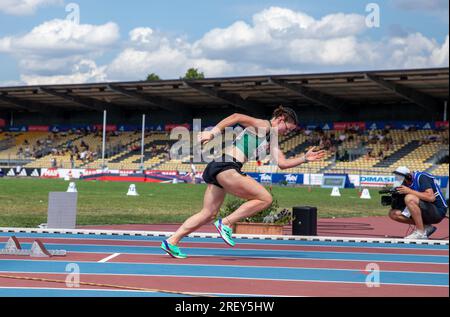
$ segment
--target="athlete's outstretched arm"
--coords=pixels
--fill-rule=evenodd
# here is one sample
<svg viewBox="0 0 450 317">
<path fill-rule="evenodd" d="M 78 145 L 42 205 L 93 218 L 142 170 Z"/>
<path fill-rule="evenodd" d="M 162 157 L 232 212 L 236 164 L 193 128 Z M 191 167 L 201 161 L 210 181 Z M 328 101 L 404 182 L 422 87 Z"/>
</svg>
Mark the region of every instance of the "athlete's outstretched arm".
<svg viewBox="0 0 450 317">
<path fill-rule="evenodd" d="M 314 147 L 308 151 L 305 155 L 297 158 L 287 159 L 280 149 L 277 147 L 273 149 L 271 155 L 276 155 L 277 159 L 278 167 L 283 170 L 295 167 L 309 162 L 322 160 L 326 156 L 326 151 L 322 150 L 316 151 L 316 148 Z"/>
<path fill-rule="evenodd" d="M 201 143 L 208 142 L 213 139 L 215 135 L 221 134 L 227 127 L 231 127 L 237 124 L 243 125 L 246 129 L 247 127 L 262 128 L 270 128 L 266 120 L 259 119 L 249 116 L 237 113 L 236 113 L 221 121 L 220 123 L 215 126 L 213 130 L 205 132 L 199 133 L 199 140 Z"/>
</svg>

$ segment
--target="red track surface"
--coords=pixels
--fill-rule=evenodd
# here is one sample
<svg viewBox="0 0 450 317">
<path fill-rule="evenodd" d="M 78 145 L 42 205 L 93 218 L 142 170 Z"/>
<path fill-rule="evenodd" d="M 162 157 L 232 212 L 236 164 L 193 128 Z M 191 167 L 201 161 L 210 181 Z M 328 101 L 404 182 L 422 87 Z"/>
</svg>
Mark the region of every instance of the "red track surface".
<svg viewBox="0 0 450 317">
<path fill-rule="evenodd" d="M 403 238 L 407 233 L 409 226 L 392 221 L 387 217 L 372 217 L 350 218 L 328 219 L 318 219 L 318 236 L 332 236 L 384 238 L 388 237 Z M 151 231 L 174 232 L 179 228 L 180 224 L 159 224 L 157 225 L 123 225 L 101 226 L 88 226 L 79 228 L 94 229 L 123 230 Z M 442 239 L 448 239 L 449 235 L 449 219 L 444 219 L 440 224 L 436 225 L 438 229 L 432 238 L 437 240 Z M 207 225 L 200 228 L 197 232 L 216 233 L 216 229 L 211 225 Z M 285 226 L 284 231 L 284 235 L 292 235 L 292 226 Z"/>
<path fill-rule="evenodd" d="M 107 262 L 120 265 L 126 263 L 147 265 L 176 266 L 180 264 L 185 267 L 208 266 L 213 269 L 213 274 L 208 276 L 192 276 L 188 273 L 182 273 L 178 276 L 167 274 L 134 275 L 132 271 L 110 274 L 96 272 L 92 274 L 81 274 L 81 282 L 141 288 L 194 293 L 237 295 L 243 294 L 250 295 L 351 297 L 378 296 L 436 296 L 449 297 L 449 286 L 429 285 L 427 274 L 440 276 L 441 281 L 449 271 L 449 263 L 420 263 L 397 261 L 392 262 L 376 260 L 381 272 L 409 272 L 413 274 L 420 272 L 426 275 L 420 286 L 415 283 L 406 284 L 402 282 L 384 283 L 379 287 L 368 287 L 364 282 L 334 282 L 321 276 L 332 270 L 342 270 L 355 271 L 351 274 L 367 274 L 365 270 L 369 261 L 358 259 L 359 254 L 382 256 L 381 255 L 449 257 L 449 248 L 396 247 L 380 244 L 375 247 L 357 243 L 347 245 L 336 243 L 332 245 L 284 244 L 274 241 L 270 243 L 259 240 L 252 244 L 242 239 L 235 249 L 241 251 L 241 256 L 235 256 L 231 253 L 219 253 L 224 249 L 230 249 L 220 240 L 195 238 L 195 242 L 189 241 L 181 243 L 183 250 L 189 254 L 200 249 L 205 253 L 182 260 L 173 259 L 165 254 L 138 254 L 142 247 L 159 247 L 160 241 L 135 237 L 119 236 L 112 239 L 102 239 L 91 236 L 70 237 L 63 235 L 47 236 L 39 234 L 40 239 L 50 250 L 54 244 L 77 247 L 65 257 L 54 257 L 50 259 L 31 259 L 35 261 L 49 261 L 73 263 L 96 263 L 112 254 L 111 251 L 101 252 L 101 246 L 116 247 L 126 246 L 122 253 Z M 216 271 L 221 267 L 234 267 L 254 271 L 250 267 L 270 269 L 282 268 L 305 269 L 313 270 L 320 276 L 320 280 L 310 281 L 310 271 L 300 278 L 279 278 L 252 277 L 231 278 L 223 276 L 217 277 Z M 67 275 L 55 273 L 37 273 L 32 270 L 9 272 L 7 268 L 1 266 L 1 260 L 23 260 L 24 257 L 0 256 L 0 275 L 8 275 L 65 281 Z M 0 278 L 0 288 L 41 288 L 66 289 L 65 283 L 20 280 Z M 281 251 L 310 252 L 333 252 L 325 259 L 295 258 L 284 258 Z M 120 229 L 166 231 L 173 231 L 179 225 L 139 226 L 138 225 L 102 227 L 109 230 Z M 252 257 L 242 256 L 242 250 L 278 251 L 279 257 Z M 32 233 L 18 239 L 23 243 L 31 244 L 35 239 Z M 334 260 L 335 255 L 352 254 L 352 259 Z M 81 289 L 109 289 L 104 287 L 82 285 Z M 88 245 L 96 247 L 95 252 L 80 251 Z M 198 231 L 215 232 L 214 227 L 204 227 Z M 328 220 L 333 222 L 333 227 L 342 225 L 341 221 Z M 384 218 L 370 219 L 372 224 L 376 221 L 386 221 Z M 0 246 L 7 241 L 7 237 L 0 238 Z M 441 223 L 439 231 L 445 234 L 445 229 Z M 215 252 L 226 255 L 208 256 Z M 128 251 L 128 246 L 134 251 Z M 368 222 L 368 218 L 363 219 Z"/>
<path fill-rule="evenodd" d="M 286 281 L 268 281 L 220 278 L 199 278 L 138 276 L 90 275 L 81 275 L 81 282 L 118 285 L 125 285 L 131 287 L 151 289 L 160 289 L 163 284 L 165 290 L 198 293 L 221 294 L 238 294 L 236 293 L 259 295 L 294 296 L 299 293 L 303 296 L 325 297 L 340 296 L 345 297 L 394 296 L 420 296 L 427 297 L 448 296 L 449 292 L 447 287 L 410 286 L 406 288 L 398 285 L 384 285 L 378 288 L 368 288 L 365 284 L 347 283 L 308 282 Z M 6 287 L 30 287 L 30 282 L 18 280 L 0 280 L 1 284 Z M 66 275 L 48 274 L 14 274 L 18 276 L 31 277 L 42 277 L 50 279 L 65 280 Z M 65 288 L 64 284 L 40 282 L 32 282 L 33 287 Z M 102 287 L 82 287 L 89 289 Z"/>
</svg>

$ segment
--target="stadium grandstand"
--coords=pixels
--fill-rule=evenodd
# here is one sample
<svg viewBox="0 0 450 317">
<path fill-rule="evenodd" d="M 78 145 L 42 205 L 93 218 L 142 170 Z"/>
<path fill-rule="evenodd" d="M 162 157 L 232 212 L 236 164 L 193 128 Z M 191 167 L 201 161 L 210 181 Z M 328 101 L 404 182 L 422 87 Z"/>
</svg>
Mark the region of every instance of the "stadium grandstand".
<svg viewBox="0 0 450 317">
<path fill-rule="evenodd" d="M 285 173 L 352 173 L 388 174 L 397 166 L 406 165 L 415 170 L 425 171 L 442 176 L 448 176 L 448 157 L 449 147 L 447 113 L 448 83 L 448 68 L 360 72 L 219 78 L 190 81 L 175 80 L 18 87 L 0 87 L 0 166 L 6 168 L 21 166 L 27 168 L 101 169 L 105 164 L 109 169 L 126 170 L 149 170 L 191 172 L 192 155 L 175 160 L 169 155 L 170 148 L 177 141 L 170 138 L 170 130 L 179 124 L 192 128 L 193 119 L 201 118 L 203 128 L 214 125 L 227 115 L 238 112 L 268 119 L 275 106 L 282 104 L 295 108 L 301 121 L 298 130 L 279 138 L 280 146 L 288 157 L 299 155 L 314 145 L 329 150 L 325 160 L 285 171 Z M 268 160 L 248 162 L 243 172 L 266 173 L 280 173 Z M 106 109 L 107 119 L 104 154 L 103 150 L 102 119 Z M 144 143 L 141 135 L 142 113 L 147 116 Z M 202 172 L 207 163 L 195 162 L 197 172 Z"/>
</svg>

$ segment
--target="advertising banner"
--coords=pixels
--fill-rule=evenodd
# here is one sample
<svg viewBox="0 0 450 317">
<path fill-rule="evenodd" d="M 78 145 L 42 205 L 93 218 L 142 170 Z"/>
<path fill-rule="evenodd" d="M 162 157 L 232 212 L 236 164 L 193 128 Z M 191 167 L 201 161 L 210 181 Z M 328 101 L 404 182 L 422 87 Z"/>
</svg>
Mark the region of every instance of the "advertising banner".
<svg viewBox="0 0 450 317">
<path fill-rule="evenodd" d="M 29 132 L 49 132 L 50 128 L 49 126 L 37 126 L 31 125 L 33 126 L 29 126 L 28 129 Z"/>
<path fill-rule="evenodd" d="M 336 130 L 340 131 L 352 128 L 357 128 L 360 130 L 364 130 L 366 127 L 366 123 L 364 122 L 336 122 L 332 125 L 334 126 L 334 130 Z"/>
</svg>

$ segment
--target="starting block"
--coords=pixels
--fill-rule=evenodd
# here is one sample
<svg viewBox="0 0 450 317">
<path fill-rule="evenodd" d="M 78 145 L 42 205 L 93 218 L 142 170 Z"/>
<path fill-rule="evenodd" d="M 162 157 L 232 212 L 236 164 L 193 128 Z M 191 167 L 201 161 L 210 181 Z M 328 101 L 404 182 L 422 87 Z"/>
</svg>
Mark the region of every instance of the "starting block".
<svg viewBox="0 0 450 317">
<path fill-rule="evenodd" d="M 0 249 L 0 255 L 21 256 L 27 256 L 40 258 L 44 257 L 61 256 L 66 256 L 67 252 L 64 250 L 48 250 L 43 243 L 39 240 L 35 240 L 32 245 L 30 250 L 24 250 L 16 237 L 12 235 L 9 239 L 4 249 Z"/>
</svg>

